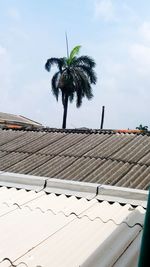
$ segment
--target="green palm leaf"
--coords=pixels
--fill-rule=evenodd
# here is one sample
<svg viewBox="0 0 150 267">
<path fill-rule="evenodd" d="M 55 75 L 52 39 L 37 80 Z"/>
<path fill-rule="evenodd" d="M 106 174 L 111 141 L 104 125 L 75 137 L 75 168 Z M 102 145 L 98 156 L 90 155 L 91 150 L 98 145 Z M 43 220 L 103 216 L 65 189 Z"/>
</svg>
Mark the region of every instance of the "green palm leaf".
<svg viewBox="0 0 150 267">
<path fill-rule="evenodd" d="M 75 46 L 70 53 L 70 55 L 68 59 L 68 65 L 70 65 L 72 61 L 75 57 L 76 56 L 79 54 L 81 47 L 80 45 L 76 46 Z"/>
</svg>

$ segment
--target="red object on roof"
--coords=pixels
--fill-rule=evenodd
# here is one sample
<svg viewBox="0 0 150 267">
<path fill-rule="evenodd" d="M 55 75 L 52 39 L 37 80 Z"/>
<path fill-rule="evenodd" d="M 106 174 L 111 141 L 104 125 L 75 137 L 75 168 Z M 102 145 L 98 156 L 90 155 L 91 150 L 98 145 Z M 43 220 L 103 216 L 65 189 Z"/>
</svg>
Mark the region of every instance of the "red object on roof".
<svg viewBox="0 0 150 267">
<path fill-rule="evenodd" d="M 139 130 L 135 129 L 136 130 L 123 129 L 119 129 L 121 130 L 114 130 L 114 132 L 123 133 L 140 133 L 145 132 L 143 130 Z"/>
</svg>

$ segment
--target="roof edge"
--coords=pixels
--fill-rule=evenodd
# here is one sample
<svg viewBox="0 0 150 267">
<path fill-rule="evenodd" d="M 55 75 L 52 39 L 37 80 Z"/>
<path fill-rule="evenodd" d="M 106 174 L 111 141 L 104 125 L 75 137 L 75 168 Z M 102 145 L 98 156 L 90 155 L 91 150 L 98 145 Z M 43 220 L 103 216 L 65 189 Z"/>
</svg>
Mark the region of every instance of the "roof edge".
<svg viewBox="0 0 150 267">
<path fill-rule="evenodd" d="M 101 201 L 116 202 L 123 204 L 129 204 L 146 208 L 147 205 L 148 191 L 144 190 L 135 189 L 98 184 L 75 181 L 71 181 L 65 180 L 46 177 L 41 177 L 37 176 L 6 172 L 0 171 L 0 186 L 13 187 L 18 189 L 33 190 L 38 192 L 43 190 L 47 193 L 64 194 L 68 196 L 72 196 L 89 199 L 96 199 Z"/>
<path fill-rule="evenodd" d="M 51 178 L 47 180 L 46 186 L 44 190 L 45 192 L 49 193 L 64 194 L 69 196 L 84 197 L 82 198 L 92 199 L 96 197 L 99 185 L 100 184 L 95 183 L 91 183 L 75 181 L 66 180 Z"/>
<path fill-rule="evenodd" d="M 30 190 L 39 191 L 43 189 L 45 185 L 45 178 L 43 177 L 28 175 L 15 173 L 5 172 L 1 171 L 0 174 L 0 186 L 11 187 L 18 188 L 16 189 L 21 189 Z"/>
<path fill-rule="evenodd" d="M 33 124 L 29 125 L 29 123 L 27 123 L 27 127 L 24 122 L 23 124 L 24 125 L 18 124 L 22 126 L 23 127 L 21 128 L 17 128 L 11 130 L 19 131 L 21 130 L 32 131 L 39 132 L 37 131 L 47 132 L 64 133 L 70 133 L 87 134 L 128 134 L 143 135 L 150 136 L 150 131 L 140 130 L 129 130 L 121 129 L 123 130 L 107 129 L 94 129 L 86 128 L 88 129 L 77 128 L 73 129 L 75 128 L 69 129 L 70 128 L 65 129 L 59 128 L 54 128 L 46 127 L 42 125 L 39 125 L 37 126 Z M 1 128 L 4 130 L 9 130 L 9 127 L 6 126 L 8 125 L 2 124 Z M 11 124 L 15 122 L 13 121 L 11 121 Z"/>
<path fill-rule="evenodd" d="M 118 202 L 124 204 L 129 204 L 137 206 L 141 206 L 145 208 L 147 207 L 148 191 L 149 190 L 133 189 L 134 188 L 121 187 L 105 185 L 100 185 L 98 189 L 98 193 L 96 197 L 99 200 L 105 200 L 113 202 Z"/>
</svg>

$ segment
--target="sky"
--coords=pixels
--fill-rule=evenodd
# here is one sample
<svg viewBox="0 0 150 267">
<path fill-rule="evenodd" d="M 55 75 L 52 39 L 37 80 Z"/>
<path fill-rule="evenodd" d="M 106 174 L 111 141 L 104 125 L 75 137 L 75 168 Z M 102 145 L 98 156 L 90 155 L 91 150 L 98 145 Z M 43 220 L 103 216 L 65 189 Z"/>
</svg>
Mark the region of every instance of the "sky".
<svg viewBox="0 0 150 267">
<path fill-rule="evenodd" d="M 134 129 L 141 124 L 150 128 L 150 122 L 149 118 L 150 110 L 150 0 L 72 0 L 0 0 L 0 111 L 25 116 L 41 123 L 45 126 L 61 128 L 62 124 L 63 109 L 61 99 L 57 102 L 51 91 L 51 79 L 56 70 L 54 67 L 51 73 L 45 70 L 44 66 L 48 58 L 53 57 L 61 57 L 66 56 L 65 32 L 67 32 L 70 51 L 75 45 L 82 45 L 80 55 L 89 55 L 96 61 L 97 84 L 92 87 L 93 89 L 94 98 L 89 101 L 83 98 L 83 105 L 77 110 L 75 103 L 69 104 L 67 123 L 67 128 L 87 127 L 96 129 L 100 127 L 101 114 L 102 106 L 105 106 L 105 111 L 104 128 L 111 129 Z"/>
</svg>

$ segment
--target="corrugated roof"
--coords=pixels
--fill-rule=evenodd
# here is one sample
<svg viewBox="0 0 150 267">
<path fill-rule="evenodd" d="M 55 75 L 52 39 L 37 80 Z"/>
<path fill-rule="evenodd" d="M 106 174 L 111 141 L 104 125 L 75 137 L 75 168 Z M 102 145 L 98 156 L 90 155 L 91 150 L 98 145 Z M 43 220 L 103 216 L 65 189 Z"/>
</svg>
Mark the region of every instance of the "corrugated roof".
<svg viewBox="0 0 150 267">
<path fill-rule="evenodd" d="M 144 189 L 148 189 L 150 182 L 150 137 L 149 132 L 145 134 L 130 133 L 120 133 L 111 131 L 85 130 L 71 130 L 47 129 L 40 131 L 26 131 L 4 130 L 0 129 L 0 171 L 4 171 L 42 176 L 77 181 L 89 182 L 109 185 L 113 185 L 132 188 Z"/>
<path fill-rule="evenodd" d="M 7 113 L 0 112 L 0 124 L 11 126 L 9 127 L 12 128 L 18 125 L 18 126 L 20 125 L 24 125 L 22 124 L 32 126 L 32 125 L 34 126 L 38 126 L 36 127 L 43 125 L 35 121 L 20 115 L 11 114 Z"/>
<path fill-rule="evenodd" d="M 58 195 L 53 193 L 47 194 L 42 190 L 36 194 L 33 190 L 28 192 L 23 189 L 19 190 L 12 188 L 0 187 L 0 237 L 1 241 L 0 256 L 0 266 L 4 267 L 13 266 L 21 266 L 36 267 L 38 266 L 47 267 L 51 266 L 56 267 L 75 267 L 79 266 L 86 267 L 113 267 L 136 267 L 138 259 L 142 231 L 145 213 L 145 209 L 140 206 L 134 207 L 128 204 L 122 205 L 116 202 L 110 203 L 106 201 L 99 201 L 95 198 L 88 201 L 84 198 L 77 199 L 73 196 L 68 197 L 62 194 Z"/>
</svg>

